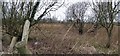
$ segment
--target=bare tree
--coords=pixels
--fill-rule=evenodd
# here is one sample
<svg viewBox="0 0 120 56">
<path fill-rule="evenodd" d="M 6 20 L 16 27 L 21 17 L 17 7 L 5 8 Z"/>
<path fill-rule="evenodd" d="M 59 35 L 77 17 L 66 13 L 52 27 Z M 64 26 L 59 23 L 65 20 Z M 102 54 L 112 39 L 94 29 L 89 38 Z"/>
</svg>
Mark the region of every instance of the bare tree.
<svg viewBox="0 0 120 56">
<path fill-rule="evenodd" d="M 101 27 L 99 24 L 98 14 L 97 16 L 96 11 L 94 11 L 94 9 L 98 10 L 98 8 L 97 7 L 93 7 L 92 4 L 90 4 L 91 14 L 87 16 L 88 18 L 86 21 L 91 24 L 92 22 L 92 27 L 87 31 L 88 33 L 95 32 Z M 94 2 L 93 3 L 94 5 Z"/>
<path fill-rule="evenodd" d="M 2 6 L 3 18 L 2 17 L 3 23 L 3 28 L 6 32 L 7 34 L 18 37 L 21 37 L 23 25 L 25 21 L 26 19 L 27 21 L 27 19 L 31 22 L 30 27 L 38 23 L 41 19 L 42 18 L 46 15 L 52 11 L 54 11 L 60 8 L 64 3 L 64 1 L 54 0 L 49 0 L 51 1 L 45 0 L 37 0 L 37 2 L 31 2 L 31 0 L 29 1 L 23 2 L 17 1 L 19 2 L 3 2 Z M 36 21 L 35 19 L 36 17 Z M 36 16 L 37 15 L 39 16 Z"/>
<path fill-rule="evenodd" d="M 93 4 L 94 7 L 93 9 L 96 13 L 95 13 L 97 17 L 98 20 L 100 25 L 106 29 L 107 32 L 107 35 L 108 35 L 108 42 L 107 43 L 106 46 L 108 48 L 110 47 L 110 43 L 111 43 L 112 31 L 114 25 L 114 20 L 116 16 L 119 13 L 120 10 L 116 8 L 119 6 L 120 1 L 118 1 L 113 4 L 113 2 L 97 2 Z M 114 6 L 113 5 L 114 5 Z"/>
<path fill-rule="evenodd" d="M 88 5 L 88 3 L 86 2 L 79 2 L 77 3 L 72 5 L 68 7 L 66 14 L 68 14 L 66 16 L 67 18 L 72 19 L 76 21 L 75 25 L 77 28 L 80 34 L 84 33 L 83 32 L 84 22 L 84 15 L 87 9 Z"/>
<path fill-rule="evenodd" d="M 42 18 L 46 15 L 52 11 L 54 11 L 60 8 L 64 3 L 64 1 L 54 0 L 48 0 L 50 1 L 46 0 L 37 0 L 36 2 L 31 0 L 22 1 L 22 2 L 19 0 L 14 0 L 18 2 L 10 1 L 12 2 L 3 2 L 2 5 L 2 14 L 3 12 L 2 16 L 3 14 L 2 23 L 3 21 L 2 27 L 5 32 L 6 33 L 12 36 L 13 36 L 10 46 L 10 51 L 11 53 L 17 39 L 20 40 L 21 40 L 23 30 L 23 26 L 26 20 L 29 20 L 30 22 L 30 27 L 34 26 L 35 24 L 39 23 L 39 22 L 41 19 Z M 39 16 L 36 16 L 37 15 Z"/>
</svg>

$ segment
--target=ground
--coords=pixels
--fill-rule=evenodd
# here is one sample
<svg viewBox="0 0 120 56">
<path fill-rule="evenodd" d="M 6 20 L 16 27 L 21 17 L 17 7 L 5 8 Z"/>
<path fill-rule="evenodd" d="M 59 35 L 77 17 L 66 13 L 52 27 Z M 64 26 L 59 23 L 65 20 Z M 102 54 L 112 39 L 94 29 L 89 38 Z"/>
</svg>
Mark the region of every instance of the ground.
<svg viewBox="0 0 120 56">
<path fill-rule="evenodd" d="M 118 51 L 118 28 L 120 28 L 120 26 L 116 26 L 115 24 L 112 32 L 113 33 L 112 36 L 111 47 L 109 48 L 105 48 L 105 45 L 107 41 L 107 35 L 105 29 L 103 28 L 98 29 L 96 32 L 91 33 L 87 33 L 87 29 L 88 30 L 90 29 L 92 25 L 88 24 L 85 25 L 84 32 L 82 35 L 80 34 L 79 33 L 76 29 L 77 28 L 72 27 L 69 31 L 66 31 L 70 28 L 71 24 L 67 24 L 57 23 L 56 24 L 52 23 L 41 23 L 36 25 L 31 28 L 30 29 L 29 37 L 28 46 L 30 50 L 34 53 L 43 54 L 90 54 L 101 53 L 112 54 L 116 54 Z M 5 45 L 5 43 L 4 45 L 3 43 L 3 48 Z M 3 49 L 6 49 L 8 46 L 6 45 L 7 47 Z"/>
</svg>

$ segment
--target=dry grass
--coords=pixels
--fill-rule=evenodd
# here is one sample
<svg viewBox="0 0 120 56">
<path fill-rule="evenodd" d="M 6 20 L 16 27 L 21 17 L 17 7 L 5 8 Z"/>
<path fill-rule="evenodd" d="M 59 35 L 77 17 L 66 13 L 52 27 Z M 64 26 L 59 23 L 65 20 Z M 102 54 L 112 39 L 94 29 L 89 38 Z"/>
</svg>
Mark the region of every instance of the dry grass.
<svg viewBox="0 0 120 56">
<path fill-rule="evenodd" d="M 89 47 L 94 46 L 96 49 L 98 54 L 99 53 L 117 53 L 118 45 L 117 47 L 118 35 L 118 26 L 114 26 L 113 30 L 112 43 L 110 48 L 109 49 L 105 48 L 105 45 L 107 40 L 106 36 L 107 38 L 106 32 L 104 28 L 100 28 L 97 32 L 94 32 L 97 34 L 92 33 L 88 34 L 90 33 L 84 33 L 83 35 L 79 35 L 79 34 L 75 28 L 73 26 L 66 35 L 65 38 L 64 35 L 70 26 L 71 25 L 67 26 L 63 24 L 40 24 L 35 26 L 39 27 L 41 30 L 42 31 L 38 30 L 34 25 L 34 30 L 32 27 L 32 32 L 31 30 L 30 36 L 33 40 L 33 38 L 37 41 L 31 41 L 32 43 L 32 47 L 30 48 L 34 47 L 34 43 L 38 41 L 39 44 L 35 45 L 38 47 L 34 49 L 38 49 L 35 51 L 39 53 L 43 53 L 46 54 L 44 53 L 57 54 L 64 54 L 64 53 L 66 54 L 75 53 L 79 54 L 84 52 L 86 55 L 87 53 L 90 54 L 88 52 L 83 50 L 81 47 Z M 85 25 L 85 27 L 84 31 L 86 31 L 93 25 L 87 25 L 89 24 Z M 64 38 L 64 39 L 62 42 L 63 36 Z"/>
<path fill-rule="evenodd" d="M 90 29 L 92 25 L 86 24 L 84 30 L 84 34 L 82 35 L 79 34 L 77 30 L 73 27 L 71 29 L 68 28 L 72 25 L 56 24 L 50 24 L 45 23 L 41 24 L 38 24 L 32 27 L 31 30 L 30 34 L 29 35 L 29 40 L 28 45 L 32 52 L 34 53 L 38 52 L 36 53 L 43 54 L 86 54 L 99 53 L 114 54 L 118 52 L 118 42 L 117 44 L 118 40 L 118 26 L 114 26 L 113 31 L 111 47 L 109 48 L 105 48 L 106 40 L 107 42 L 107 37 L 105 29 L 103 28 L 98 29 L 97 32 L 91 33 L 86 33 L 88 29 Z M 67 30 L 69 29 L 69 31 Z M 67 35 L 66 33 L 67 31 Z"/>
</svg>

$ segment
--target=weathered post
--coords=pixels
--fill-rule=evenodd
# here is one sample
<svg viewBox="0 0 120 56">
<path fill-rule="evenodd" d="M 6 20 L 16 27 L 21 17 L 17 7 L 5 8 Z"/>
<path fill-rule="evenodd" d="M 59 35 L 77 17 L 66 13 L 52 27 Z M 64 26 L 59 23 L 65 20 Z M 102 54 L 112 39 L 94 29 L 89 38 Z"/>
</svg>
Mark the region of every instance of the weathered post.
<svg viewBox="0 0 120 56">
<path fill-rule="evenodd" d="M 2 27 L 0 27 L 0 52 L 2 52 Z"/>
<path fill-rule="evenodd" d="M 27 44 L 28 39 L 29 29 L 30 24 L 29 20 L 26 20 L 24 26 L 23 30 L 22 39 L 20 42 L 16 43 L 16 45 L 15 46 L 20 54 L 32 54 L 32 52 L 28 49 Z"/>
<path fill-rule="evenodd" d="M 8 52 L 11 53 L 13 52 L 13 49 L 16 43 L 17 39 L 17 37 L 13 37 L 11 42 L 9 48 Z"/>
</svg>

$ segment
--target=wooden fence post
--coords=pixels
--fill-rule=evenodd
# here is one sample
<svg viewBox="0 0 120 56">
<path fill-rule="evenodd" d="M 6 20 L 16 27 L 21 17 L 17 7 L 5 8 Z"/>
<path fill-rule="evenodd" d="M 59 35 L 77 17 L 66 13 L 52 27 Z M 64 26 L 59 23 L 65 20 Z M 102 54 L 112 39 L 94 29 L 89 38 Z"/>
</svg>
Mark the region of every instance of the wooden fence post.
<svg viewBox="0 0 120 56">
<path fill-rule="evenodd" d="M 27 44 L 28 39 L 29 29 L 30 24 L 29 20 L 26 20 L 24 26 L 23 30 L 22 39 L 19 43 L 18 41 L 15 46 L 20 54 L 32 54 L 32 52 L 28 49 Z"/>
<path fill-rule="evenodd" d="M 13 49 L 16 43 L 17 39 L 17 37 L 13 37 L 9 47 L 8 52 L 11 53 L 13 52 Z"/>
</svg>

